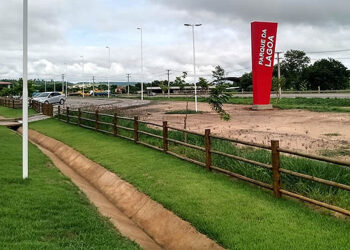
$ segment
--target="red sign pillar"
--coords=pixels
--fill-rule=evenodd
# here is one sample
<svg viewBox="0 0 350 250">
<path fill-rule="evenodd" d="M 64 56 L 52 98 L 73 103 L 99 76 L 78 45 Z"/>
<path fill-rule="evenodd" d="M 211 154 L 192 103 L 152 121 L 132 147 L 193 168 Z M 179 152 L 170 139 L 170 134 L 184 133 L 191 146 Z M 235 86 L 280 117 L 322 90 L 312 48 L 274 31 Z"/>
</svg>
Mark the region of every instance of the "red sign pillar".
<svg viewBox="0 0 350 250">
<path fill-rule="evenodd" d="M 252 58 L 252 66 L 253 88 L 253 109 L 271 109 L 270 99 L 271 89 L 273 70 L 275 49 L 277 29 L 277 23 L 267 22 L 252 22 L 251 25 Z"/>
</svg>

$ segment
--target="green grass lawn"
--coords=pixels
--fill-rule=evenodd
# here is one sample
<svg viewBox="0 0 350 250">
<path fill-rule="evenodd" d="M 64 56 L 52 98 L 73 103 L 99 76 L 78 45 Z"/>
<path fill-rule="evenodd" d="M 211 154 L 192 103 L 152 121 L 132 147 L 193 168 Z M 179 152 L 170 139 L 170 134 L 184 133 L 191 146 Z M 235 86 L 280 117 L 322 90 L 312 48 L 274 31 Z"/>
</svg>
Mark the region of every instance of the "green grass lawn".
<svg viewBox="0 0 350 250">
<path fill-rule="evenodd" d="M 340 98 L 307 98 L 300 97 L 296 98 L 283 98 L 277 103 L 275 98 L 271 98 L 271 103 L 274 107 L 284 109 L 303 109 L 318 112 L 350 112 L 350 99 Z M 230 97 L 227 103 L 231 104 L 235 104 L 252 105 L 253 101 L 252 97 Z M 149 100 L 168 101 L 194 101 L 194 97 L 171 97 L 170 99 L 165 97 L 150 97 L 144 98 Z M 198 99 L 199 102 L 208 102 L 208 98 L 200 97 Z"/>
<path fill-rule="evenodd" d="M 0 106 L 0 116 L 7 118 L 17 118 L 22 117 L 22 109 L 14 109 L 6 107 Z M 30 115 L 38 114 L 34 111 L 35 110 L 30 109 L 28 111 L 29 116 Z"/>
<path fill-rule="evenodd" d="M 52 119 L 31 124 L 30 127 L 66 143 L 117 174 L 160 203 L 194 225 L 199 230 L 229 249 L 348 249 L 350 242 L 350 220 L 338 219 L 321 212 L 317 212 L 300 202 L 287 199 L 276 199 L 271 192 L 263 190 L 240 181 L 234 180 L 220 174 L 210 173 L 199 167 L 162 153 L 131 142 L 74 126 Z"/>
<path fill-rule="evenodd" d="M 99 215 L 96 208 L 92 206 L 84 195 L 65 177 L 52 165 L 51 161 L 34 146 L 29 145 L 29 180 L 22 181 L 21 160 L 21 138 L 12 131 L 0 126 L 0 140 L 1 144 L 0 159 L 0 249 L 138 249 L 137 245 L 121 236 L 106 218 Z"/>
<path fill-rule="evenodd" d="M 300 194 L 310 198 L 318 200 L 350 210 L 350 192 L 337 188 L 287 174 L 282 173 L 282 188 L 292 192 Z M 281 156 L 281 168 L 288 169 L 297 172 L 340 183 L 350 186 L 350 169 L 336 165 L 298 157 L 293 157 L 283 154 Z M 225 169 L 268 184 L 272 184 L 272 171 L 223 156 L 212 154 L 212 165 Z M 234 143 L 218 139 L 211 138 L 211 149 L 222 152 L 271 165 L 271 152 L 266 150 L 249 147 L 243 147 Z M 201 150 L 189 148 L 169 141 L 169 149 L 170 151 L 194 160 L 205 163 L 205 153 Z M 204 135 L 199 135 L 189 134 L 185 137 L 183 132 L 175 131 L 169 131 L 169 138 L 179 141 L 185 142 L 196 146 L 205 147 L 204 142 Z M 162 140 L 147 135 L 139 134 L 139 140 L 162 149 Z M 147 132 L 155 135 L 162 136 L 162 130 L 139 123 L 139 130 Z M 82 120 L 83 124 L 95 128 L 95 114 L 91 113 L 83 113 L 81 116 L 90 120 Z M 118 124 L 124 127 L 133 128 L 133 121 L 121 119 L 118 119 Z M 331 156 L 330 153 L 334 156 L 348 154 L 348 150 L 344 149 L 339 152 L 320 152 L 321 155 Z M 113 117 L 107 116 L 100 114 L 100 120 L 113 125 Z M 133 132 L 120 129 L 118 133 L 123 136 L 133 138 Z M 105 124 L 100 124 L 99 129 L 113 133 L 113 127 Z M 74 116 L 78 115 L 77 111 L 71 110 L 70 114 Z M 77 119 L 72 117 L 69 122 L 77 122 Z M 66 119 L 65 114 L 60 119 Z"/>
</svg>

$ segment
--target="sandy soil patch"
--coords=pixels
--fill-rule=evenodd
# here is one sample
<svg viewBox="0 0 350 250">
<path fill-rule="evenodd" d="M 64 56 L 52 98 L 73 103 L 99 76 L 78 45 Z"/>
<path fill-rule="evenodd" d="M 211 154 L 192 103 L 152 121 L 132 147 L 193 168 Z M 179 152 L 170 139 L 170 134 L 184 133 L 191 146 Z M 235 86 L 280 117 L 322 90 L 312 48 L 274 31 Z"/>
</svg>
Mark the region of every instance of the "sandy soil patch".
<svg viewBox="0 0 350 250">
<path fill-rule="evenodd" d="M 272 139 L 280 140 L 281 147 L 299 150 L 306 152 L 319 154 L 323 151 L 350 150 L 350 114 L 342 113 L 313 112 L 304 110 L 282 110 L 276 109 L 268 111 L 254 111 L 250 110 L 250 106 L 244 105 L 235 105 L 229 104 L 225 105 L 225 109 L 231 116 L 231 120 L 228 122 L 220 120 L 219 116 L 211 110 L 209 104 L 205 103 L 198 103 L 199 110 L 204 114 L 194 114 L 188 115 L 187 125 L 187 129 L 194 131 L 204 133 L 205 128 L 209 128 L 213 134 L 264 144 L 268 145 Z M 172 110 L 186 109 L 186 102 L 163 102 L 155 102 L 150 105 L 131 110 L 128 110 L 128 115 L 139 115 L 140 119 L 160 123 L 164 120 L 168 121 L 171 126 L 183 128 L 184 115 L 165 114 L 165 112 Z M 343 154 L 337 158 L 350 159 L 350 157 Z M 189 108 L 194 110 L 194 103 L 190 103 Z"/>
</svg>

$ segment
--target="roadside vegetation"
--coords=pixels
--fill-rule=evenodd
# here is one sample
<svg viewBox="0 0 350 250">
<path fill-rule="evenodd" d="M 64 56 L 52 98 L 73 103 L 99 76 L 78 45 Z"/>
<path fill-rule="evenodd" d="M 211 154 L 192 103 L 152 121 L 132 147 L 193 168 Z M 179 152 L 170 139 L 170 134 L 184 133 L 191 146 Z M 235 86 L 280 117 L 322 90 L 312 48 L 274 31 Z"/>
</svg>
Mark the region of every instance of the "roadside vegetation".
<svg viewBox="0 0 350 250">
<path fill-rule="evenodd" d="M 31 128 L 64 142 L 118 175 L 195 226 L 200 231 L 229 249 L 327 249 L 331 248 L 346 249 L 350 243 L 350 224 L 348 220 L 335 218 L 324 213 L 314 211 L 300 202 L 287 199 L 277 199 L 269 192 L 243 182 L 231 179 L 221 174 L 211 173 L 197 166 L 157 151 L 117 138 L 51 119 L 30 124 Z M 252 157 L 258 157 L 263 161 L 267 161 L 267 155 L 241 148 L 230 148 L 241 153 L 245 152 Z M 309 163 L 296 159 L 299 168 L 309 170 Z M 249 168 L 232 162 L 227 162 L 227 167 L 242 168 Z M 326 166 L 320 166 L 321 172 L 326 171 Z M 214 142 L 216 148 L 222 145 Z M 188 136 L 187 140 L 197 140 Z M 218 164 L 219 158 L 213 161 Z M 256 173 L 261 170 L 250 171 Z M 344 177 L 345 182 L 350 179 Z M 143 136 L 140 140 L 146 140 Z"/>
<path fill-rule="evenodd" d="M 0 106 L 0 116 L 7 118 L 18 118 L 22 117 L 22 109 L 14 109 L 6 107 Z M 29 116 L 30 115 L 38 114 L 34 111 L 35 110 L 30 109 L 28 111 Z"/>
<path fill-rule="evenodd" d="M 282 97 L 277 103 L 277 98 L 271 98 L 271 104 L 273 104 L 273 107 L 283 109 L 301 109 L 313 111 L 318 112 L 350 112 L 350 99 L 344 98 L 305 98 L 301 97 L 293 98 L 283 98 L 283 92 Z M 254 100 L 250 97 L 230 97 L 225 103 L 229 104 L 252 105 Z M 144 98 L 149 100 L 166 101 L 194 101 L 194 97 L 173 97 L 169 98 L 161 97 L 150 97 Z M 200 97 L 199 96 L 198 101 L 201 102 L 208 102 L 208 98 Z"/>
<path fill-rule="evenodd" d="M 165 112 L 165 114 L 201 114 L 204 112 L 200 111 L 196 112 L 195 110 L 188 109 L 190 110 L 173 110 Z"/>
<path fill-rule="evenodd" d="M 22 154 L 21 145 L 21 137 L 5 127 L 0 127 L 0 139 L 1 143 L 0 158 L 0 185 L 1 189 L 0 196 L 0 249 L 140 249 L 136 244 L 121 236 L 107 219 L 99 215 L 98 211 L 91 205 L 86 197 L 65 177 L 53 166 L 50 160 L 33 145 L 29 144 L 29 169 L 30 179 L 22 181 L 21 158 Z"/>
</svg>

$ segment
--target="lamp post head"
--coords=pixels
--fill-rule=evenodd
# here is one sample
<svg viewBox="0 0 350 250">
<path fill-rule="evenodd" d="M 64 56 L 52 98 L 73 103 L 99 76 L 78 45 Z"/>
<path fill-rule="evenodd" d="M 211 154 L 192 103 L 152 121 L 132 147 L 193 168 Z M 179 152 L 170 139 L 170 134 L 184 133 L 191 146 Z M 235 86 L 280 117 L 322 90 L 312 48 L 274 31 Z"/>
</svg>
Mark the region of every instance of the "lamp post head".
<svg viewBox="0 0 350 250">
<path fill-rule="evenodd" d="M 184 24 L 184 26 L 201 26 L 203 24 Z"/>
</svg>

